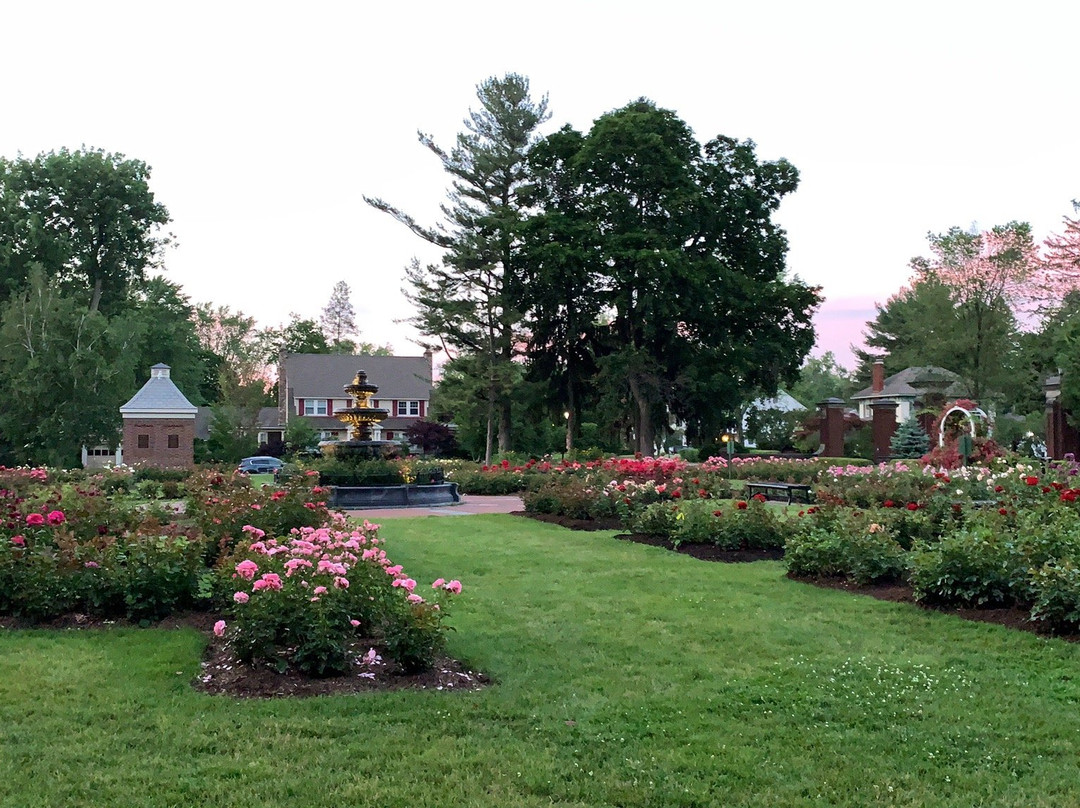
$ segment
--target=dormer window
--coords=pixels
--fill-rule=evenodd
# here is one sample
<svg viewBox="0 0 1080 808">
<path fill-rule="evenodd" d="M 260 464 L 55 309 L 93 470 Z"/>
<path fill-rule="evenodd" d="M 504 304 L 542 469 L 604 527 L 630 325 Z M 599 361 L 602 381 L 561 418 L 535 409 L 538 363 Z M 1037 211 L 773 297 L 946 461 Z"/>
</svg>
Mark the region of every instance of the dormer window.
<svg viewBox="0 0 1080 808">
<path fill-rule="evenodd" d="M 420 416 L 420 401 L 411 401 L 399 400 L 397 403 L 397 416 Z"/>
<path fill-rule="evenodd" d="M 323 416 L 327 415 L 327 400 L 323 399 L 304 399 L 304 410 L 303 414 L 309 416 Z"/>
</svg>

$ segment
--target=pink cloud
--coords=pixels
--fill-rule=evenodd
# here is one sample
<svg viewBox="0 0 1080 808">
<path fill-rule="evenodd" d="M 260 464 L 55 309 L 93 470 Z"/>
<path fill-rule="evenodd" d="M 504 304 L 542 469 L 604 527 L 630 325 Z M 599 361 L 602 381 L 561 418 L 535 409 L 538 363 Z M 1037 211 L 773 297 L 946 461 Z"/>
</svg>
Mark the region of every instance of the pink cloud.
<svg viewBox="0 0 1080 808">
<path fill-rule="evenodd" d="M 820 356 L 830 351 L 834 354 L 839 364 L 850 369 L 855 367 L 856 362 L 851 345 L 861 346 L 866 323 L 876 316 L 876 298 L 871 296 L 828 297 L 815 316 L 814 322 L 817 333 L 817 340 L 812 351 L 813 355 Z"/>
</svg>

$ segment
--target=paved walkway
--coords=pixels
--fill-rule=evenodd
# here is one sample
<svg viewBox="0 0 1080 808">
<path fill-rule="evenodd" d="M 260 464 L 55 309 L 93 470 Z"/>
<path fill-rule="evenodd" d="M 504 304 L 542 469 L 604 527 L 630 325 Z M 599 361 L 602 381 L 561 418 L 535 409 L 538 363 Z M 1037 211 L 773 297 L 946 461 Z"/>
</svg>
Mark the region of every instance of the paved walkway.
<svg viewBox="0 0 1080 808">
<path fill-rule="evenodd" d="M 523 502 L 520 496 L 484 496 L 462 495 L 460 503 L 446 506 L 405 508 L 389 508 L 354 510 L 345 510 L 347 516 L 378 522 L 393 518 L 409 518 L 429 516 L 461 516 L 492 513 L 507 513 L 524 510 Z"/>
</svg>

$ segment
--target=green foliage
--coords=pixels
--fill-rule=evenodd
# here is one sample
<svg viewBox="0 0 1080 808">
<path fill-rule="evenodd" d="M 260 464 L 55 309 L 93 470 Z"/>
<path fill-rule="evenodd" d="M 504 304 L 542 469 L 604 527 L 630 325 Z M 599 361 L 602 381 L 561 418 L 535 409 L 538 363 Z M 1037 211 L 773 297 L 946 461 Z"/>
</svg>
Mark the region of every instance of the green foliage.
<svg viewBox="0 0 1080 808">
<path fill-rule="evenodd" d="M 820 402 L 833 397 L 846 400 L 858 389 L 856 381 L 850 372 L 838 364 L 834 354 L 830 350 L 821 357 L 807 357 L 799 371 L 798 380 L 789 388 L 789 393 L 798 401 L 808 408 L 813 408 Z"/>
<path fill-rule="evenodd" d="M 798 528 L 790 533 L 784 546 L 786 566 L 792 575 L 818 577 L 843 577 L 859 584 L 868 584 L 873 582 L 905 580 L 910 562 L 904 548 L 895 538 L 891 529 L 867 514 L 826 508 L 822 510 L 812 509 L 801 520 Z"/>
<path fill-rule="evenodd" d="M 37 266 L 62 295 L 69 297 L 88 312 L 113 315 L 126 308 L 131 290 L 141 285 L 148 268 L 156 266 L 167 240 L 158 235 L 159 228 L 170 222 L 166 208 L 155 200 L 149 186 L 150 167 L 140 161 L 94 149 L 70 151 L 63 149 L 33 158 L 0 159 L 0 232 L 15 249 L 0 249 L 0 301 L 26 286 Z"/>
<path fill-rule="evenodd" d="M 540 484 L 525 491 L 523 499 L 526 510 L 533 513 L 554 514 L 581 520 L 617 518 L 626 511 L 620 507 L 621 499 L 596 478 L 550 475 Z"/>
<path fill-rule="evenodd" d="M 911 580 L 917 600 L 932 603 L 945 603 L 969 606 L 1009 606 L 1016 598 L 1015 584 L 1025 577 L 1026 573 L 1008 540 L 988 527 L 975 524 L 945 536 L 935 544 L 917 544 L 913 551 Z"/>
<path fill-rule="evenodd" d="M 1075 630 L 1080 624 L 1080 567 L 1072 560 L 1067 559 L 1060 561 L 1049 561 L 1041 567 L 1032 570 L 1030 576 L 1031 586 L 1035 596 L 1031 619 L 1044 621 L 1053 628 L 1060 630 Z"/>
<path fill-rule="evenodd" d="M 721 501 L 710 499 L 686 499 L 677 503 L 659 502 L 645 506 L 633 516 L 631 523 L 634 532 L 665 536 L 676 546 L 685 542 L 708 543 L 725 550 L 768 549 L 780 549 L 784 543 L 783 533 L 785 528 L 783 521 L 778 518 L 773 508 L 758 500 Z"/>
<path fill-rule="evenodd" d="M 805 414 L 803 410 L 788 412 L 773 408 L 750 407 L 746 415 L 746 438 L 754 443 L 758 449 L 775 450 L 791 449 L 794 429 Z"/>
<path fill-rule="evenodd" d="M 912 415 L 907 420 L 900 424 L 890 440 L 890 454 L 897 458 L 920 458 L 928 452 L 930 447 L 929 437 L 916 417 Z"/>
<path fill-rule="evenodd" d="M 26 291 L 13 297 L 0 311 L 0 388 L 5 390 L 4 408 L 0 409 L 0 431 L 11 441 L 13 451 L 20 462 L 39 462 L 61 467 L 77 465 L 81 445 L 115 444 L 120 426 L 119 407 L 134 393 L 135 363 L 142 334 L 138 320 L 126 314 L 112 317 L 87 309 L 84 303 L 63 294 L 39 272 L 34 271 Z"/>
</svg>

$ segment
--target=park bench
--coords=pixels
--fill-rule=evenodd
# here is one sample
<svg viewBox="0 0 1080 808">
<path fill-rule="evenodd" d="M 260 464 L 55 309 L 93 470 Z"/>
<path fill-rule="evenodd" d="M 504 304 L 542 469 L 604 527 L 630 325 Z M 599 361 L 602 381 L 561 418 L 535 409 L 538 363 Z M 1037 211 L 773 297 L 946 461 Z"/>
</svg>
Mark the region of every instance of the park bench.
<svg viewBox="0 0 1080 808">
<path fill-rule="evenodd" d="M 747 481 L 745 485 L 746 497 L 751 497 L 760 494 L 767 499 L 786 500 L 787 504 L 793 504 L 796 500 L 808 504 L 813 501 L 812 487 L 807 484 L 768 482 L 755 482 Z"/>
</svg>

